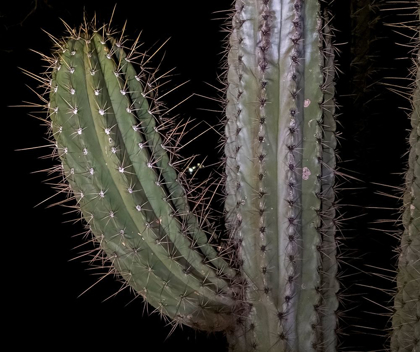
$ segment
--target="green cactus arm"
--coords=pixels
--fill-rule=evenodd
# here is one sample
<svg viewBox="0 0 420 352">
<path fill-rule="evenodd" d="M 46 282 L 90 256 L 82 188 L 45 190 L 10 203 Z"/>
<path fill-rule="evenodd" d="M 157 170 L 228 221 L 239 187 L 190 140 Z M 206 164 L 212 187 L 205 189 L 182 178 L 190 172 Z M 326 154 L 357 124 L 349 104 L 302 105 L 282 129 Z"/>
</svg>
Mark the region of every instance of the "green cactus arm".
<svg viewBox="0 0 420 352">
<path fill-rule="evenodd" d="M 130 285 L 161 313 L 181 323 L 207 330 L 216 330 L 224 328 L 231 324 L 231 315 L 235 302 L 229 297 L 232 281 L 203 260 L 202 252 L 194 250 L 189 237 L 183 235 L 182 222 L 173 213 L 174 209 L 168 203 L 169 195 L 159 178 L 153 155 L 153 148 L 139 148 L 148 142 L 138 130 L 139 121 L 126 109 L 132 104 L 132 96 L 123 89 L 126 83 L 113 57 L 114 53 L 103 38 L 98 33 L 82 38 L 69 38 L 59 55 L 59 62 L 52 75 L 52 87 L 50 97 L 50 108 L 53 125 L 53 135 L 56 139 L 66 178 L 75 194 L 79 194 L 81 210 L 92 231 L 118 273 L 123 276 Z M 131 76 L 125 79 L 135 79 Z"/>
</svg>

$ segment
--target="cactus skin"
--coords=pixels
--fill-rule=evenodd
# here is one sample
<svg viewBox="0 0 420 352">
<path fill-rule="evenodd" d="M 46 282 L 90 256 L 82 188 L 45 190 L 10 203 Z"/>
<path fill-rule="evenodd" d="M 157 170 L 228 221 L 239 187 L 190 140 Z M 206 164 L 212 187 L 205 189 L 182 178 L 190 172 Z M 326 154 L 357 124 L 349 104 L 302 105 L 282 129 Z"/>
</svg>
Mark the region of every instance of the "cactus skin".
<svg viewBox="0 0 420 352">
<path fill-rule="evenodd" d="M 411 71 L 412 85 L 409 89 L 411 90 L 411 103 L 412 109 L 410 119 L 412 128 L 409 139 L 408 169 L 405 176 L 405 191 L 403 197 L 403 206 L 402 223 L 404 228 L 401 238 L 397 271 L 397 293 L 394 300 L 394 313 L 392 320 L 391 351 L 396 352 L 415 352 L 420 351 L 420 164 L 419 160 L 420 152 L 420 37 L 419 28 L 413 30 L 414 34 L 413 53 L 414 53 L 413 66 Z M 420 10 L 417 10 L 417 21 L 419 21 Z"/>
</svg>

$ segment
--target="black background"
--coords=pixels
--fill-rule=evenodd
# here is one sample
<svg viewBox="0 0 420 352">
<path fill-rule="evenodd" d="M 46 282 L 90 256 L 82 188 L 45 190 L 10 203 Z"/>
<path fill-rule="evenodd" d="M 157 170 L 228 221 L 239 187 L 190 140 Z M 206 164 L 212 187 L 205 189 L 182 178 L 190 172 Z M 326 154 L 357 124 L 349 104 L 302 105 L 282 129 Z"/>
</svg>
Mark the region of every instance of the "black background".
<svg viewBox="0 0 420 352">
<path fill-rule="evenodd" d="M 53 350 L 94 348 L 103 350 L 124 349 L 143 351 L 226 351 L 226 342 L 221 334 L 208 335 L 185 328 L 177 330 L 164 342 L 171 329 L 157 315 L 147 316 L 140 299 L 132 301 L 133 295 L 126 290 L 102 302 L 119 290 L 120 284 L 111 277 L 107 277 L 78 298 L 80 294 L 102 277 L 80 260 L 70 260 L 78 255 L 80 249 L 71 249 L 83 243 L 80 236 L 73 236 L 83 231 L 80 223 L 67 222 L 75 217 L 62 214 L 68 210 L 61 207 L 47 208 L 55 199 L 34 207 L 38 203 L 53 195 L 54 191 L 42 181 L 47 178 L 45 174 L 31 172 L 53 166 L 53 160 L 38 158 L 49 153 L 50 149 L 15 150 L 44 145 L 46 128 L 27 114 L 31 109 L 9 107 L 27 101 L 37 101 L 37 97 L 24 85 L 36 87 L 37 83 L 21 73 L 19 66 L 35 73 L 43 71 L 41 59 L 29 49 L 48 54 L 52 43 L 41 28 L 59 37 L 65 33 L 60 17 L 73 27 L 81 23 L 84 6 L 90 16 L 96 11 L 97 17 L 106 22 L 109 18 L 115 3 L 98 1 L 45 1 L 16 1 L 1 5 L 1 45 L 0 50 L 2 122 L 6 160 L 2 168 L 4 185 L 2 214 L 3 230 L 2 291 L 8 296 L 3 302 L 3 319 L 7 326 L 6 338 L 10 338 L 14 350 L 25 347 Z M 368 117 L 355 110 L 350 90 L 350 75 L 348 70 L 351 60 L 349 45 L 349 1 L 341 1 L 336 7 L 336 18 L 342 31 L 336 35 L 341 49 L 340 67 L 343 71 L 337 84 L 342 109 L 340 118 L 343 137 L 339 153 L 343 161 L 341 170 L 364 181 L 360 182 L 350 178 L 342 185 L 340 195 L 344 222 L 342 234 L 347 238 L 342 248 L 346 250 L 342 265 L 345 305 L 342 310 L 348 326 L 342 338 L 344 349 L 358 351 L 380 349 L 385 341 L 386 331 L 388 318 L 375 315 L 390 312 L 378 305 L 391 306 L 383 290 L 395 288 L 392 280 L 380 279 L 376 273 L 394 274 L 365 266 L 371 264 L 391 271 L 396 259 L 393 249 L 398 243 L 389 234 L 398 215 L 397 210 L 371 209 L 375 207 L 395 208 L 402 205 L 395 199 L 374 194 L 381 191 L 398 195 L 398 190 L 373 184 L 380 183 L 402 187 L 404 169 L 408 120 L 398 107 L 408 107 L 407 101 L 386 91 L 384 87 L 378 89 L 379 98 L 373 106 L 374 112 Z M 218 68 L 223 56 L 222 42 L 226 35 L 221 28 L 231 6 L 231 1 L 119 1 L 113 22 L 119 28 L 128 20 L 126 33 L 133 39 L 141 30 L 145 49 L 172 37 L 165 47 L 166 53 L 162 71 L 176 67 L 172 88 L 186 80 L 191 81 L 166 99 L 169 108 L 193 92 L 217 98 L 218 93 L 203 82 L 217 85 Z M 404 55 L 404 49 L 393 44 L 402 39 L 387 27 L 381 27 L 380 56 L 384 70 L 382 76 L 405 76 L 408 60 L 394 60 Z M 221 110 L 217 102 L 195 97 L 176 110 L 184 116 L 215 123 L 221 115 L 200 110 L 196 107 Z M 213 161 L 219 157 L 215 152 L 219 136 L 210 133 L 186 149 L 185 153 L 200 153 Z M 389 223 L 375 224 L 379 219 L 389 219 Z M 388 22 L 395 20 L 392 14 L 386 14 Z M 370 289 L 361 285 L 369 285 L 379 289 Z M 372 230 L 379 227 L 384 231 Z"/>
</svg>

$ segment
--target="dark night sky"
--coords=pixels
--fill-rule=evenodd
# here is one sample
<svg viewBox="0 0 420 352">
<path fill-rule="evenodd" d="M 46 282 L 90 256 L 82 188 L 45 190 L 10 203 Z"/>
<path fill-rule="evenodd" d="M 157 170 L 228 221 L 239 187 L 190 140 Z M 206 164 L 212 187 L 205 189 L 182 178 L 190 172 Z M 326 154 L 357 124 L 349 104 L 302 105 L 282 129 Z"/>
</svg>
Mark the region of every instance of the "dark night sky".
<svg viewBox="0 0 420 352">
<path fill-rule="evenodd" d="M 45 209 L 53 200 L 34 208 L 37 203 L 53 195 L 54 191 L 42 181 L 47 178 L 45 174 L 31 172 L 52 166 L 51 159 L 37 159 L 49 152 L 43 148 L 20 152 L 14 150 L 44 145 L 45 127 L 27 114 L 31 109 L 5 107 L 38 99 L 25 85 L 36 87 L 36 82 L 21 73 L 19 67 L 36 73 L 42 71 L 42 61 L 31 49 L 44 53 L 49 53 L 51 43 L 41 28 L 59 37 L 65 32 L 60 17 L 72 26 L 81 23 L 84 5 L 83 1 L 64 2 L 56 0 L 39 1 L 33 12 L 34 1 L 14 1 L 0 6 L 1 34 L 0 63 L 2 70 L 2 113 L 6 143 L 5 187 L 3 201 L 7 211 L 3 218 L 7 226 L 3 231 L 3 253 L 7 253 L 3 266 L 3 285 L 8 297 L 4 302 L 4 309 L 10 310 L 6 320 L 15 349 L 30 347 L 51 350 L 95 348 L 109 350 L 116 348 L 158 352 L 170 350 L 197 351 L 226 351 L 222 335 L 208 337 L 203 333 L 197 333 L 188 328 L 178 330 L 163 343 L 170 330 L 156 315 L 142 317 L 143 305 L 139 299 L 131 302 L 133 296 L 126 290 L 102 303 L 121 287 L 112 277 L 107 277 L 78 299 L 79 295 L 99 279 L 82 260 L 70 261 L 81 249 L 71 250 L 81 244 L 80 236 L 71 237 L 83 231 L 81 225 L 68 222 L 73 217 L 63 214 L 67 209 L 59 207 Z M 394 200 L 373 195 L 390 189 L 374 186 L 372 182 L 401 185 L 401 177 L 395 174 L 402 171 L 408 126 L 407 119 L 396 108 L 406 103 L 381 90 L 382 102 L 376 104 L 375 116 L 367 122 L 351 108 L 341 109 L 343 138 L 342 145 L 343 171 L 368 181 L 361 183 L 350 179 L 341 187 L 354 189 L 341 191 L 341 203 L 354 205 L 343 208 L 344 218 L 356 218 L 348 221 L 343 234 L 348 238 L 347 247 L 359 249 L 344 260 L 352 264 L 342 266 L 348 276 L 344 281 L 352 302 L 346 315 L 362 317 L 349 321 L 354 325 L 371 325 L 382 329 L 387 320 L 368 315 L 360 315 L 359 311 L 378 311 L 374 305 L 366 305 L 366 297 L 383 303 L 387 298 L 378 291 L 361 288 L 358 284 L 392 288 L 386 281 L 364 273 L 353 276 L 359 269 L 371 271 L 364 263 L 390 268 L 395 259 L 391 248 L 397 243 L 383 232 L 369 230 L 377 219 L 396 216 L 394 212 L 368 210 L 369 206 L 397 206 Z M 128 19 L 127 32 L 133 39 L 141 29 L 145 48 L 172 38 L 167 44 L 163 70 L 176 67 L 173 87 L 187 80 L 192 80 L 165 100 L 169 107 L 193 93 L 215 97 L 217 93 L 203 82 L 217 85 L 218 64 L 222 59 L 222 43 L 226 33 L 220 31 L 226 12 L 216 13 L 230 8 L 230 1 L 164 1 L 133 1 L 121 0 L 118 4 L 113 23 L 120 28 Z M 217 103 L 195 97 L 178 109 L 178 113 L 213 123 L 220 117 L 196 108 L 220 109 Z M 344 72 L 338 86 L 343 97 L 340 104 L 352 106 L 348 88 L 349 45 L 341 45 L 342 57 L 340 65 Z M 404 72 L 404 62 L 393 61 L 392 39 L 382 41 L 379 48 L 384 65 L 395 65 L 395 76 Z M 113 2 L 89 1 L 86 10 L 90 16 L 95 10 L 99 19 L 108 20 L 114 6 Z M 362 348 L 364 338 L 356 337 L 355 331 L 364 331 L 353 326 L 348 332 L 352 336 L 345 341 L 345 346 L 362 351 L 380 347 L 381 341 L 372 339 L 372 346 Z M 208 135 L 192 147 L 193 151 L 216 158 L 213 152 L 217 143 L 217 135 Z M 347 29 L 349 22 L 344 15 L 349 1 L 340 1 L 343 6 L 338 9 L 337 18 L 343 26 L 338 42 L 349 42 Z"/>
</svg>

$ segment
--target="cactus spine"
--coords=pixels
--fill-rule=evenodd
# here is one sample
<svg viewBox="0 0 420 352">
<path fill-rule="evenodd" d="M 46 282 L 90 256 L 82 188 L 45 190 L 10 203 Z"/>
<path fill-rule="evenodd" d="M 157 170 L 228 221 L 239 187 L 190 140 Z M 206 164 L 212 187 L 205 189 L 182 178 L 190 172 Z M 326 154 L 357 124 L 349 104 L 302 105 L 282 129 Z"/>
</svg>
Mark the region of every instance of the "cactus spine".
<svg viewBox="0 0 420 352">
<path fill-rule="evenodd" d="M 62 164 L 63 182 L 68 183 L 90 231 L 120 276 L 164 317 L 169 317 L 174 325 L 183 324 L 206 331 L 227 331 L 231 351 L 337 351 L 337 314 L 338 300 L 335 180 L 336 172 L 335 56 L 334 36 L 328 4 L 320 0 L 237 0 L 235 4 L 226 75 L 225 176 L 224 181 L 226 193 L 225 212 L 229 238 L 227 250 L 235 253 L 225 257 L 216 250 L 213 240 L 218 229 L 209 219 L 205 204 L 194 205 L 191 195 L 194 191 L 177 165 L 178 142 L 175 121 L 165 117 L 157 97 L 156 77 L 147 73 L 148 55 L 137 53 L 138 41 L 130 48 L 125 47 L 124 32 L 118 39 L 108 26 L 99 28 L 86 23 L 79 31 L 68 28 L 70 35 L 64 42 L 56 41 L 57 49 L 53 59 L 48 59 L 52 69 L 48 105 L 52 137 Z M 391 343 L 394 351 L 409 351 L 410 346 L 418 344 L 418 303 L 418 239 L 418 106 L 419 88 L 414 90 L 410 159 L 405 200 L 404 231 L 398 278 L 399 291 L 396 299 L 395 330 Z M 407 335 L 415 337 L 407 344 Z"/>
</svg>

